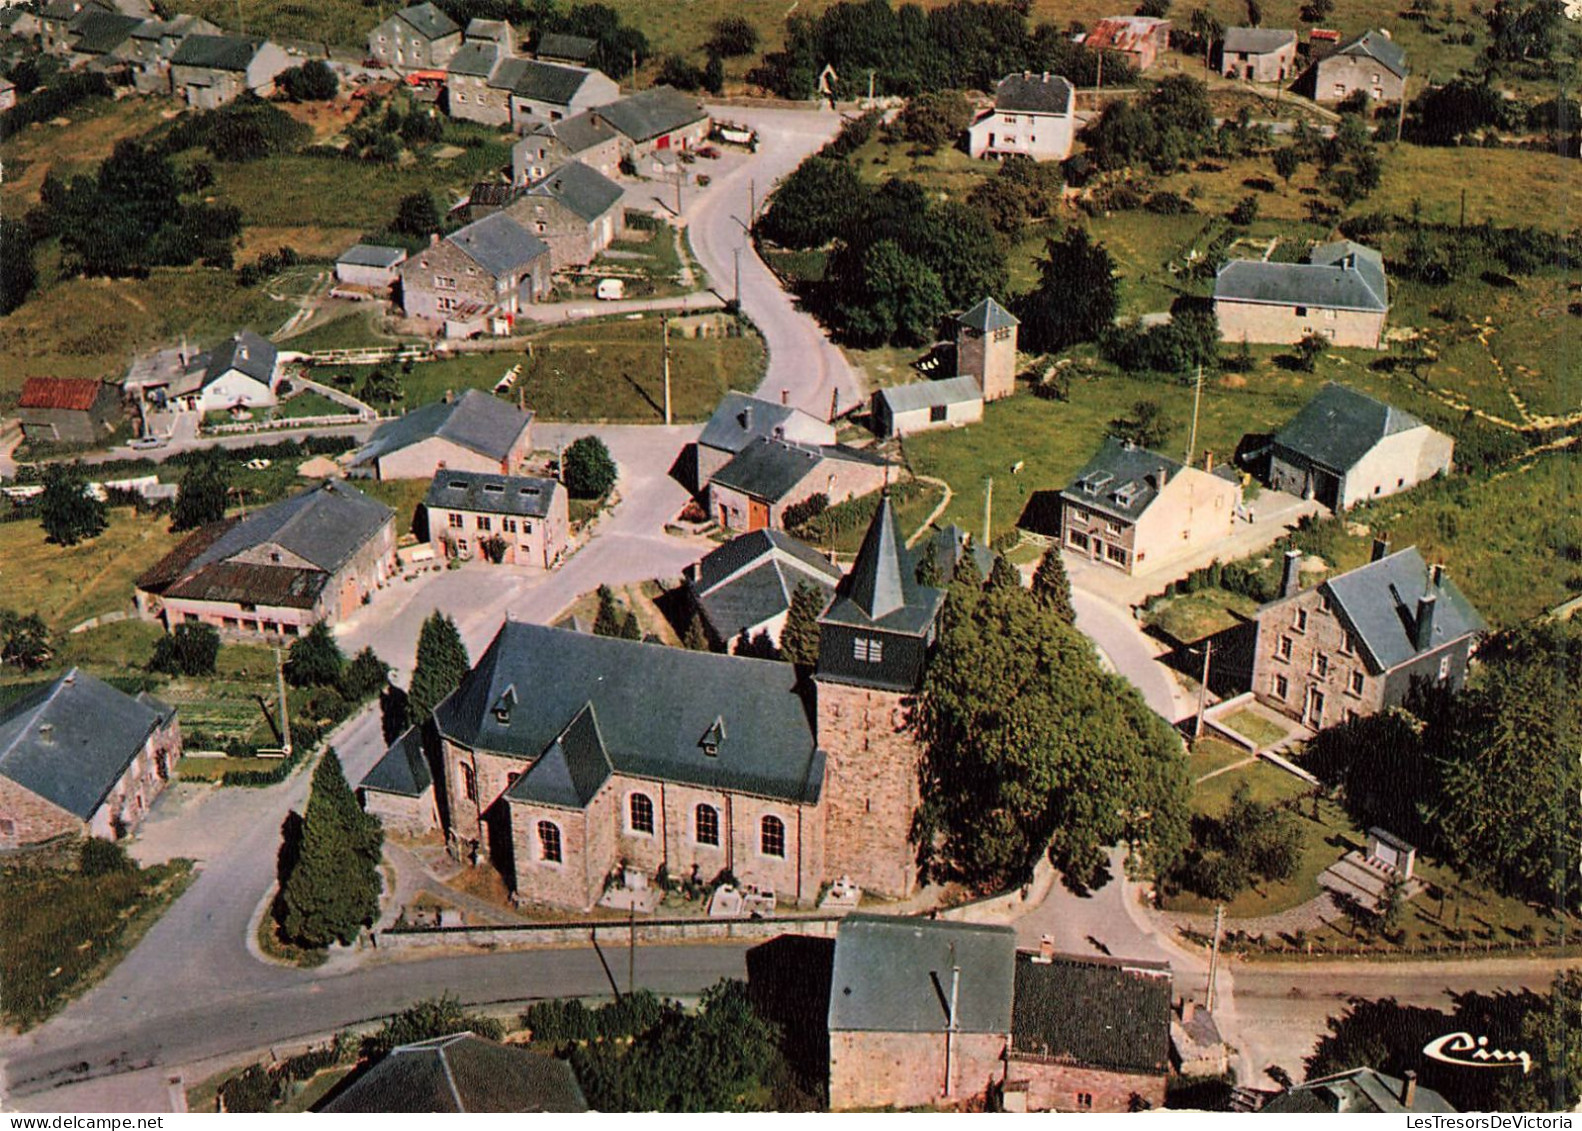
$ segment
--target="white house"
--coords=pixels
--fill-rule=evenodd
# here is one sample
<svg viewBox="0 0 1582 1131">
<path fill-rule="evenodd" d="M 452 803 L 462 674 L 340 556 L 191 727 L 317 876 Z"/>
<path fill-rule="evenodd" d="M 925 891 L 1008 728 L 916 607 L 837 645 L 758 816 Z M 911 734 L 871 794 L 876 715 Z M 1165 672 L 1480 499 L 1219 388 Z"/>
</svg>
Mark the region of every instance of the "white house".
<svg viewBox="0 0 1582 1131">
<path fill-rule="evenodd" d="M 196 407 L 203 412 L 273 406 L 277 400 L 276 393 L 281 377 L 278 352 L 273 344 L 251 331 L 242 330 L 213 350 L 202 372 L 202 384 L 196 391 Z"/>
<path fill-rule="evenodd" d="M 998 157 L 1020 154 L 1042 161 L 1063 160 L 1070 155 L 1074 134 L 1074 87 L 1059 75 L 1024 73 L 1005 76 L 997 85 L 995 107 L 981 115 L 968 129 L 969 155 L 975 158 Z"/>
</svg>

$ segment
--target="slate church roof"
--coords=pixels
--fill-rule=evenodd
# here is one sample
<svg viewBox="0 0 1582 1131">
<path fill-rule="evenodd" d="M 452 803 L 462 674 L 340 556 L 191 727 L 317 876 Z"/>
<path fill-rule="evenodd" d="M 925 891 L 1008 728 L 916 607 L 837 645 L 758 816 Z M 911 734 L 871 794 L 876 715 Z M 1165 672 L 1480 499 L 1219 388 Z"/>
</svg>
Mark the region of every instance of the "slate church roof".
<svg viewBox="0 0 1582 1131">
<path fill-rule="evenodd" d="M 944 591 L 919 584 L 916 579 L 916 561 L 907 551 L 896 529 L 893 503 L 886 493 L 881 500 L 849 574 L 842 581 L 834 601 L 820 621 L 862 628 L 873 627 L 905 635 L 920 636 L 928 632 L 945 597 Z"/>
</svg>

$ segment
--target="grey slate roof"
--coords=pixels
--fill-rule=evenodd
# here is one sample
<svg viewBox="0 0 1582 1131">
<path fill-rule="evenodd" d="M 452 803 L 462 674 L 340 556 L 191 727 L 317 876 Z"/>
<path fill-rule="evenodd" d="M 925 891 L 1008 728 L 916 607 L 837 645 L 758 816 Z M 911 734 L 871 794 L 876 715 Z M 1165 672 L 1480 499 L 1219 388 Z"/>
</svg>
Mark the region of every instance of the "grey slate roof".
<svg viewBox="0 0 1582 1131">
<path fill-rule="evenodd" d="M 879 390 L 876 395 L 885 402 L 893 415 L 943 405 L 963 404 L 982 399 L 982 389 L 975 378 L 967 375 L 942 380 L 916 382 L 909 384 L 889 387 Z"/>
<path fill-rule="evenodd" d="M 168 719 L 172 710 L 146 697 L 132 698 L 74 666 L 67 674 L 0 710 L 0 775 L 85 821 L 90 819 L 156 727 Z"/>
<path fill-rule="evenodd" d="M 425 2 L 402 9 L 396 13 L 397 17 L 410 25 L 427 40 L 433 41 L 461 31 L 460 25 L 432 3 Z"/>
<path fill-rule="evenodd" d="M 368 1114 L 586 1112 L 588 1106 L 569 1062 L 521 1047 L 496 1044 L 468 1032 L 397 1047 L 319 1109 L 325 1112 Z"/>
<path fill-rule="evenodd" d="M 499 45 L 492 41 L 471 41 L 463 44 L 451 58 L 446 67 L 447 73 L 466 76 L 487 77 L 492 73 L 499 58 Z"/>
<path fill-rule="evenodd" d="M 440 437 L 493 459 L 506 460 L 524 429 L 530 425 L 534 415 L 479 389 L 467 389 L 450 402 L 438 402 L 420 407 L 380 426 L 353 459 L 353 466 L 366 464 L 432 437 Z"/>
<path fill-rule="evenodd" d="M 1461 638 L 1487 629 L 1482 617 L 1443 570 L 1438 585 L 1433 584 L 1429 568 L 1416 547 L 1410 547 L 1323 582 L 1319 588 L 1327 594 L 1337 614 L 1353 632 L 1364 655 L 1376 672 L 1388 671 L 1415 658 L 1420 652 L 1434 650 Z M 1432 637 L 1426 649 L 1415 647 L 1413 630 L 1419 599 L 1426 594 L 1436 597 Z"/>
<path fill-rule="evenodd" d="M 414 727 L 404 732 L 360 781 L 359 788 L 410 797 L 418 797 L 433 785 L 433 780 L 423 745 L 420 728 Z"/>
<path fill-rule="evenodd" d="M 543 34 L 539 39 L 535 54 L 545 58 L 584 64 L 591 60 L 598 47 L 596 39 L 563 33 L 549 32 Z"/>
<path fill-rule="evenodd" d="M 541 124 L 532 130 L 532 135 L 553 137 L 559 140 L 571 154 L 580 153 L 617 137 L 618 133 L 611 125 L 592 111 L 586 111 L 557 122 Z"/>
<path fill-rule="evenodd" d="M 728 640 L 787 611 L 799 584 L 811 584 L 824 595 L 826 605 L 841 577 L 841 570 L 812 548 L 777 530 L 763 529 L 739 536 L 711 552 L 699 562 L 688 588 L 717 639 Z"/>
<path fill-rule="evenodd" d="M 494 213 L 459 229 L 446 239 L 489 273 L 497 277 L 522 271 L 538 258 L 549 255 L 549 246 L 504 213 Z"/>
<path fill-rule="evenodd" d="M 1005 1034 L 1011 1031 L 1014 984 L 1015 933 L 1008 927 L 922 919 L 851 914 L 841 921 L 836 938 L 828 1019 L 828 1031 L 944 1033 L 949 1022 L 949 1004 L 954 967 L 959 967 L 957 1029 L 967 1033 Z"/>
<path fill-rule="evenodd" d="M 1315 248 L 1306 264 L 1279 263 L 1238 259 L 1227 262 L 1217 273 L 1214 294 L 1216 300 L 1304 306 L 1383 313 L 1388 311 L 1388 284 L 1379 252 L 1345 240 Z"/>
<path fill-rule="evenodd" d="M 860 627 L 874 626 L 915 637 L 927 632 L 944 600 L 945 591 L 918 584 L 916 577 L 917 556 L 907 554 L 896 528 L 893 505 L 887 493 L 881 500 L 852 567 L 837 589 L 837 596 L 820 620 Z"/>
<path fill-rule="evenodd" d="M 523 60 L 524 68 L 512 91 L 522 98 L 559 105 L 568 105 L 593 72 L 584 69 L 532 60 Z"/>
<path fill-rule="evenodd" d="M 1052 1058 L 1083 1066 L 1128 1073 L 1163 1075 L 1169 1070 L 1169 1039 L 1172 981 L 1168 964 L 1060 955 L 1045 963 L 1033 952 L 1019 952 L 1016 957 L 1012 1041 L 1013 1057 L 1018 1054 Z"/>
<path fill-rule="evenodd" d="M 512 34 L 508 21 L 475 17 L 468 21 L 464 33 L 465 38 L 477 40 L 484 39 L 502 43 Z"/>
<path fill-rule="evenodd" d="M 173 65 L 238 72 L 246 71 L 265 39 L 227 35 L 204 35 L 195 34 L 185 37 L 170 59 Z"/>
<path fill-rule="evenodd" d="M 1134 523 L 1152 504 L 1160 494 L 1159 472 L 1163 469 L 1167 477 L 1173 477 L 1184 468 L 1181 463 L 1166 456 L 1124 442 L 1114 437 L 1106 437 L 1099 451 L 1060 494 L 1068 502 Z"/>
<path fill-rule="evenodd" d="M 569 809 L 578 809 L 587 807 L 614 770 L 600 733 L 594 705 L 589 701 L 544 753 L 507 793 L 508 797 L 517 800 Z"/>
<path fill-rule="evenodd" d="M 337 263 L 360 266 L 392 268 L 405 260 L 408 254 L 404 248 L 359 243 L 349 248 L 337 258 Z"/>
<path fill-rule="evenodd" d="M 251 331 L 243 329 L 209 353 L 203 381 L 205 386 L 234 369 L 266 385 L 270 384 L 278 359 L 278 350 L 272 343 Z"/>
<path fill-rule="evenodd" d="M 1063 76 L 1023 72 L 1007 75 L 996 85 L 995 110 L 1025 113 L 1066 114 L 1073 108 L 1074 88 Z"/>
<path fill-rule="evenodd" d="M 760 399 L 738 392 L 728 392 L 721 401 L 700 435 L 699 445 L 724 451 L 739 452 L 756 438 L 773 435 L 797 410 L 791 407 Z"/>
<path fill-rule="evenodd" d="M 85 54 L 106 54 L 125 41 L 143 20 L 118 13 L 91 11 L 86 13 L 76 27 L 75 50 Z"/>
<path fill-rule="evenodd" d="M 824 457 L 824 449 L 818 446 L 801 444 L 760 436 L 757 440 L 743 447 L 713 478 L 713 483 L 740 491 L 752 497 L 776 503 L 786 497 L 815 469 Z"/>
<path fill-rule="evenodd" d="M 1296 43 L 1297 37 L 1295 30 L 1270 28 L 1234 27 L 1226 30 L 1222 43 L 1224 52 L 1253 55 L 1269 54 Z"/>
<path fill-rule="evenodd" d="M 1381 30 L 1374 29 L 1362 33 L 1339 45 L 1331 55 L 1346 55 L 1359 56 L 1373 59 L 1402 79 L 1409 74 L 1404 50 Z"/>
<path fill-rule="evenodd" d="M 1437 1092 L 1418 1085 L 1413 1103 L 1409 1108 L 1401 1102 L 1403 1081 L 1368 1067 L 1361 1067 L 1298 1085 L 1264 1105 L 1259 1112 L 1280 1114 L 1305 1113 L 1455 1113 L 1456 1109 Z"/>
<path fill-rule="evenodd" d="M 598 109 L 598 113 L 630 140 L 641 143 L 699 121 L 707 116 L 707 112 L 697 99 L 670 86 L 660 85 L 641 91 Z"/>
<path fill-rule="evenodd" d="M 547 515 L 560 485 L 553 480 L 539 478 L 443 470 L 436 472 L 423 504 L 430 509 L 451 509 L 523 517 L 541 518 Z"/>
<path fill-rule="evenodd" d="M 582 219 L 591 222 L 604 215 L 622 198 L 623 188 L 599 172 L 580 162 L 572 161 L 562 166 L 529 188 L 526 195 L 549 197 L 559 201 Z"/>
<path fill-rule="evenodd" d="M 1274 443 L 1294 454 L 1337 473 L 1346 473 L 1386 437 L 1424 426 L 1423 422 L 1413 415 L 1345 386 L 1329 382 L 1274 436 Z"/>
<path fill-rule="evenodd" d="M 816 803 L 822 787 L 824 761 L 791 664 L 657 646 L 507 621 L 459 688 L 434 711 L 440 732 L 462 745 L 528 761 L 545 756 L 590 703 L 596 713 L 597 731 L 613 769 L 625 775 L 747 793 L 798 803 Z M 712 757 L 701 750 L 700 739 L 722 717 L 728 735 Z M 502 722 L 496 711 L 509 689 L 515 699 Z"/>
<path fill-rule="evenodd" d="M 487 84 L 491 88 L 512 91 L 521 79 L 531 61 L 517 56 L 508 56 L 500 60 L 490 75 Z"/>
<path fill-rule="evenodd" d="M 993 298 L 986 297 L 966 312 L 957 317 L 956 321 L 967 328 L 986 333 L 993 330 L 1018 326 L 1020 321 Z"/>
</svg>

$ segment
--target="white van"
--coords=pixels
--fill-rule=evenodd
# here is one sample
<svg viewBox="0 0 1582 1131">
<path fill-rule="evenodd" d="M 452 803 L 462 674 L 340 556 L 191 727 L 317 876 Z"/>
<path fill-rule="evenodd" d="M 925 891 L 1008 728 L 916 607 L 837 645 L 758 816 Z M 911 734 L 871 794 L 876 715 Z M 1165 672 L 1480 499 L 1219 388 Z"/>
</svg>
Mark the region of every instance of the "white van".
<svg viewBox="0 0 1582 1131">
<path fill-rule="evenodd" d="M 596 298 L 601 301 L 616 301 L 624 298 L 624 281 L 620 279 L 603 279 L 598 282 L 596 290 Z"/>
</svg>

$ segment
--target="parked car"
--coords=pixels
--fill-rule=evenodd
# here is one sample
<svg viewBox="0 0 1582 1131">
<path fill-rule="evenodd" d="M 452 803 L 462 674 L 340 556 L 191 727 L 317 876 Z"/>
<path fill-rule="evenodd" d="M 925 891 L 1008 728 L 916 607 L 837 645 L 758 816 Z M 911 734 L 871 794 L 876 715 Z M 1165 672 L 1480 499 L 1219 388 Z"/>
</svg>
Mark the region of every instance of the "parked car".
<svg viewBox="0 0 1582 1131">
<path fill-rule="evenodd" d="M 625 298 L 625 284 L 623 279 L 603 279 L 598 282 L 596 289 L 596 299 L 604 301 L 615 301 Z"/>
<path fill-rule="evenodd" d="M 703 158 L 712 160 L 720 157 L 720 151 L 712 146 L 707 145 L 699 147 L 695 152 L 698 156 Z"/>
<path fill-rule="evenodd" d="M 160 449 L 168 445 L 169 441 L 167 437 L 153 436 L 148 436 L 132 440 L 128 445 L 131 449 L 140 451 Z"/>
</svg>

